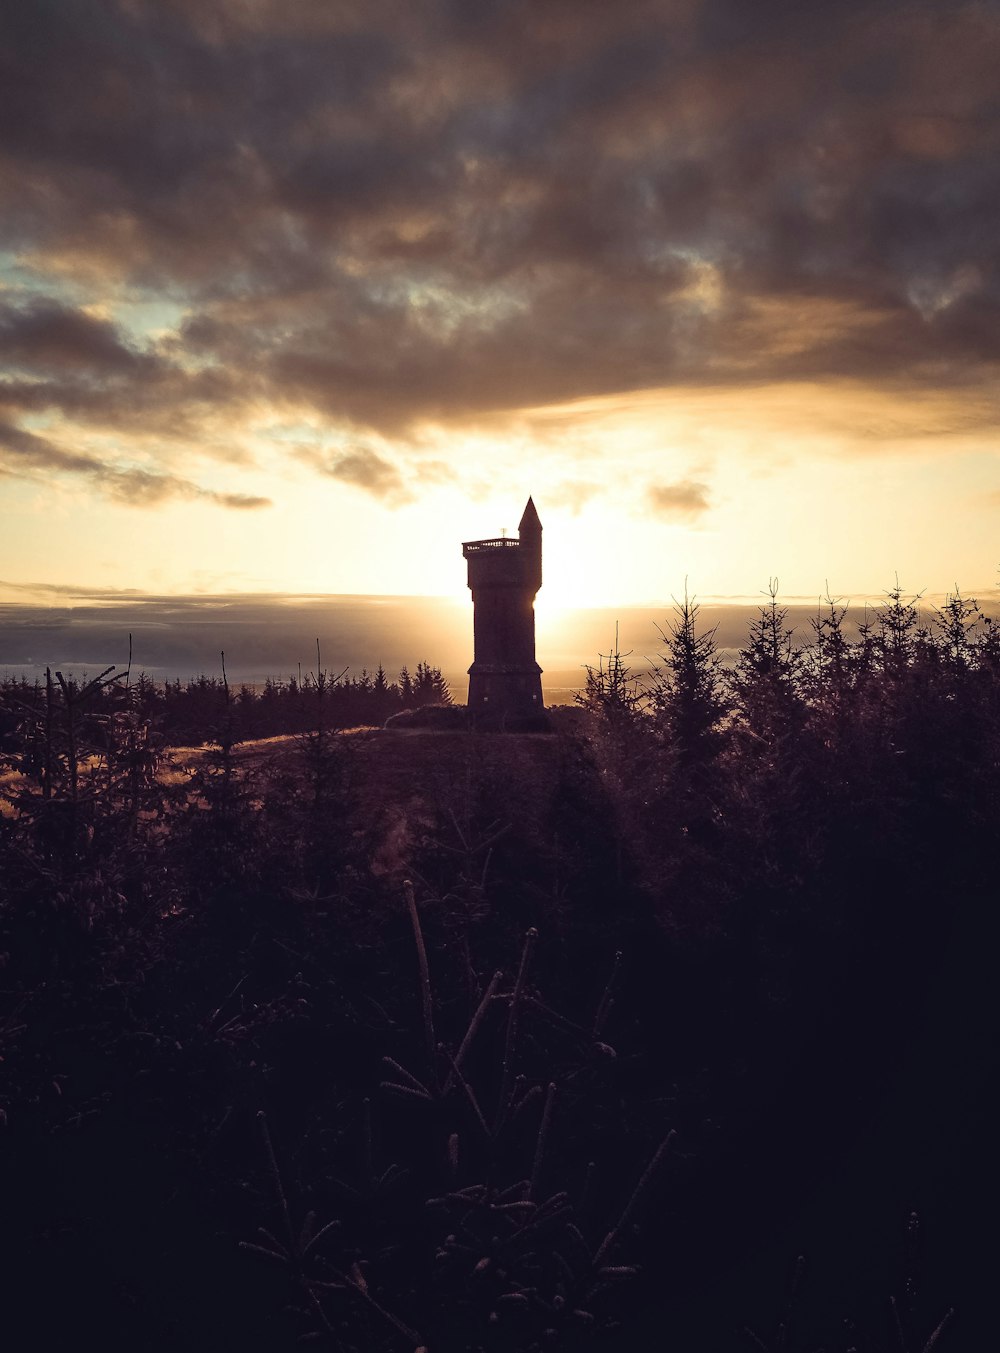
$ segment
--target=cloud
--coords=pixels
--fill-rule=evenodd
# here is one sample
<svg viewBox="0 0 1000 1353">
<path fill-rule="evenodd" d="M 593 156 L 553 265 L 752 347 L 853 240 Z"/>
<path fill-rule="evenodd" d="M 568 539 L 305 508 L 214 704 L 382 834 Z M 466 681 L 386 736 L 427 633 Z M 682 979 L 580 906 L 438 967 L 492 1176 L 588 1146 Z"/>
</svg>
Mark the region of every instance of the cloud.
<svg viewBox="0 0 1000 1353">
<path fill-rule="evenodd" d="M 569 480 L 558 484 L 548 493 L 548 498 L 554 505 L 567 507 L 574 515 L 578 515 L 586 504 L 590 500 L 600 492 L 599 486 L 594 483 L 576 480 Z"/>
<path fill-rule="evenodd" d="M 272 505 L 272 500 L 264 496 L 252 495 L 241 493 L 213 493 L 209 495 L 213 501 L 224 507 L 239 510 L 254 510 Z M 206 490 L 201 490 L 202 495 L 206 494 Z"/>
<path fill-rule="evenodd" d="M 960 2 L 941 12 L 916 0 L 853 0 L 819 9 L 782 0 L 644 0 L 622 7 L 582 0 L 339 4 L 81 2 L 12 7 L 0 56 L 0 244 L 21 259 L 20 292 L 0 299 L 0 356 L 15 372 L 0 396 L 13 422 L 44 408 L 73 423 L 223 453 L 262 407 L 305 417 L 337 435 L 395 437 L 400 456 L 417 455 L 415 431 L 427 423 L 454 428 L 525 409 L 651 389 L 718 389 L 852 379 L 906 393 L 927 388 L 959 395 L 994 386 L 1000 359 L 1000 274 L 992 225 L 1000 211 L 1000 127 L 995 98 L 1000 22 L 994 6 Z M 174 339 L 155 343 L 91 312 L 120 297 L 170 298 L 186 315 Z M 367 449 L 313 467 L 396 504 L 408 495 L 406 471 Z"/>
<path fill-rule="evenodd" d="M 427 459 L 416 462 L 413 467 L 416 480 L 420 485 L 438 485 L 452 483 L 456 477 L 454 468 L 443 460 L 435 459 Z"/>
<path fill-rule="evenodd" d="M 152 507 L 172 499 L 206 500 L 228 508 L 244 509 L 270 506 L 270 499 L 239 493 L 226 493 L 207 489 L 181 477 L 136 467 L 110 463 L 92 455 L 64 450 L 47 438 L 0 421 L 0 469 L 19 476 L 36 478 L 53 471 L 88 479 L 109 499 L 134 507 Z"/>
<path fill-rule="evenodd" d="M 147 595 L 0 582 L 0 670 L 22 667 L 37 670 L 48 665 L 66 671 L 100 671 L 111 662 L 126 665 L 132 636 L 133 671 L 145 670 L 160 678 L 219 671 L 219 651 L 224 647 L 230 679 L 253 681 L 293 673 L 298 662 L 308 668 L 316 663 L 316 639 L 321 639 L 323 664 L 331 670 L 373 671 L 381 660 L 391 672 L 427 659 L 458 675 L 467 667 L 472 625 L 466 612 L 449 599 L 266 594 Z"/>
<path fill-rule="evenodd" d="M 330 477 L 364 490 L 393 504 L 411 501 L 413 496 L 398 469 L 370 447 L 358 446 L 344 452 L 324 452 L 309 448 L 298 448 L 298 457 Z"/>
<path fill-rule="evenodd" d="M 667 485 L 651 485 L 647 492 L 647 498 L 654 511 L 658 514 L 669 519 L 687 521 L 695 519 L 708 510 L 710 505 L 707 486 L 699 482 L 687 480 Z"/>
<path fill-rule="evenodd" d="M 134 370 L 142 362 L 138 353 L 124 342 L 113 324 L 39 295 L 20 307 L 0 302 L 0 360 L 14 366 L 22 366 L 30 370 L 92 370 L 118 372 Z"/>
</svg>

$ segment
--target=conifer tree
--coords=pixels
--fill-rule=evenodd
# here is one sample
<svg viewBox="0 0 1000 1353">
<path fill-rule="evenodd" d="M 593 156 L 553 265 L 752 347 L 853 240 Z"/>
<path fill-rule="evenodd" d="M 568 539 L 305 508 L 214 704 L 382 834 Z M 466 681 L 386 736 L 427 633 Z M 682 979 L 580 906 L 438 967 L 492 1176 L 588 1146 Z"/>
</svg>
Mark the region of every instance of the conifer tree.
<svg viewBox="0 0 1000 1353">
<path fill-rule="evenodd" d="M 870 668 L 870 626 L 861 625 L 861 642 L 852 645 L 846 634 L 845 625 L 848 606 L 830 595 L 828 590 L 812 623 L 813 642 L 801 655 L 800 688 L 808 706 L 808 719 L 822 746 L 833 752 L 848 752 L 857 745 L 860 703 Z"/>
<path fill-rule="evenodd" d="M 720 662 L 715 642 L 716 629 L 699 633 L 698 624 L 700 606 L 685 590 L 683 601 L 675 602 L 674 617 L 666 631 L 660 631 L 665 647 L 660 666 L 655 670 L 651 698 L 652 709 L 658 724 L 668 736 L 682 767 L 704 764 L 716 755 L 722 744 L 722 725 L 727 713 L 727 703 L 722 690 Z"/>
<path fill-rule="evenodd" d="M 452 703 L 450 692 L 439 668 L 432 667 L 426 662 L 418 662 L 413 683 L 413 704 L 418 707 L 430 705 L 448 705 Z"/>
<path fill-rule="evenodd" d="M 399 674 L 398 683 L 401 705 L 404 710 L 413 706 L 414 684 L 408 669 L 404 664 Z"/>
<path fill-rule="evenodd" d="M 625 661 L 632 653 L 621 653 L 619 645 L 619 630 L 616 624 L 614 645 L 607 655 L 599 654 L 598 666 L 585 665 L 586 677 L 584 690 L 575 697 L 577 703 L 600 718 L 609 729 L 620 731 L 635 722 L 643 702 L 638 680 Z"/>
<path fill-rule="evenodd" d="M 768 591 L 769 601 L 759 608 L 758 615 L 750 624 L 747 644 L 740 653 L 732 679 L 734 693 L 744 726 L 762 743 L 773 748 L 799 729 L 803 721 L 804 710 L 799 690 L 801 655 L 794 645 L 792 631 L 787 628 L 787 608 L 778 604 L 778 582 L 777 578 L 769 580 Z"/>
<path fill-rule="evenodd" d="M 372 721 L 378 724 L 384 723 L 392 711 L 393 701 L 392 693 L 383 664 L 380 661 L 373 681 L 371 696 L 372 712 Z"/>
<path fill-rule="evenodd" d="M 975 600 L 963 598 L 957 589 L 947 597 L 943 606 L 935 611 L 933 621 L 937 644 L 946 669 L 953 680 L 960 679 L 976 665 L 977 653 L 977 631 L 980 626 L 981 615 L 979 605 Z"/>
<path fill-rule="evenodd" d="M 921 594 L 906 598 L 897 578 L 893 588 L 887 591 L 885 601 L 878 608 L 875 627 L 875 644 L 876 662 L 881 675 L 893 682 L 903 682 L 917 653 L 921 635 L 917 605 Z"/>
</svg>

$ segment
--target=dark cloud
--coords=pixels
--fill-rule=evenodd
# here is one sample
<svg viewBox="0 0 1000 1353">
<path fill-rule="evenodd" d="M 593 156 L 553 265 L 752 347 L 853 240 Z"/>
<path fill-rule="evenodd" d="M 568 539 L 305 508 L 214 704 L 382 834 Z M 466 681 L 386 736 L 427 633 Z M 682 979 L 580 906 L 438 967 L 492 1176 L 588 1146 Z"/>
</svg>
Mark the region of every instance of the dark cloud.
<svg viewBox="0 0 1000 1353">
<path fill-rule="evenodd" d="M 64 450 L 48 438 L 0 421 L 0 469 L 22 476 L 43 479 L 48 471 L 86 478 L 108 498 L 131 506 L 150 507 L 171 499 L 202 499 L 229 508 L 244 509 L 270 506 L 270 499 L 239 493 L 215 492 L 175 475 L 112 463 L 92 455 Z"/>
<path fill-rule="evenodd" d="M 0 422 L 0 454 L 8 469 L 45 470 L 57 470 L 79 474 L 97 474 L 103 469 L 100 462 L 91 457 L 62 450 L 47 438 L 10 424 Z"/>
<path fill-rule="evenodd" d="M 0 600 L 0 669 L 42 674 L 46 665 L 79 675 L 100 671 L 114 661 L 124 669 L 132 647 L 132 672 L 144 670 L 161 679 L 204 672 L 220 675 L 220 650 L 224 648 L 230 680 L 257 681 L 314 667 L 319 636 L 323 663 L 330 671 L 375 669 L 380 660 L 391 674 L 422 659 L 441 665 L 459 699 L 466 690 L 471 606 L 440 598 L 303 596 L 266 594 L 161 596 L 114 591 L 11 584 L 0 581 L 0 598 L 13 593 L 17 601 Z M 660 607 L 566 610 L 548 617 L 538 650 L 546 684 L 579 687 L 586 677 L 580 656 L 606 653 L 617 632 L 621 651 L 634 651 L 633 666 L 639 671 L 662 650 L 662 634 L 674 617 L 669 602 Z M 742 603 L 702 603 L 700 618 L 704 633 L 712 631 L 723 654 L 730 659 L 746 641 L 748 625 L 759 612 L 743 598 Z M 799 643 L 809 641 L 819 600 L 791 599 L 786 618 Z M 872 618 L 862 600 L 851 604 L 844 631 L 854 640 L 858 625 Z M 997 603 L 982 601 L 983 613 L 997 617 Z M 924 615 L 929 619 L 932 602 L 923 600 Z"/>
<path fill-rule="evenodd" d="M 42 294 L 14 303 L 0 299 L 0 409 L 14 415 L 60 413 L 77 422 L 127 432 L 153 433 L 174 440 L 203 433 L 204 414 L 217 409 L 236 410 L 242 400 L 254 397 L 253 381 L 213 366 L 191 369 L 175 342 L 169 340 L 141 347 L 126 336 L 121 326 Z"/>
<path fill-rule="evenodd" d="M 425 659 L 441 665 L 454 678 L 456 691 L 463 691 L 471 610 L 445 599 L 423 598 L 305 596 L 268 594 L 160 596 L 91 589 L 7 584 L 0 580 L 0 670 L 44 671 L 46 665 L 77 674 L 100 671 L 113 661 L 124 668 L 132 649 L 133 671 L 146 670 L 161 678 L 206 672 L 220 674 L 220 650 L 224 649 L 230 680 L 260 680 L 315 668 L 318 636 L 323 665 L 335 673 L 349 666 L 352 676 L 383 662 L 391 674 Z"/>
<path fill-rule="evenodd" d="M 369 492 L 374 496 L 395 503 L 409 501 L 413 496 L 396 467 L 369 447 L 359 446 L 339 453 L 327 453 L 310 449 L 300 451 L 300 457 L 326 475 Z"/>
<path fill-rule="evenodd" d="M 38 297 L 19 307 L 0 302 L 0 360 L 9 365 L 36 371 L 93 370 L 115 373 L 134 371 L 140 364 L 140 358 L 133 348 L 124 342 L 114 325 L 43 297 Z"/>
<path fill-rule="evenodd" d="M 18 374 L 0 395 L 11 419 L 48 408 L 85 423 L 197 439 L 207 417 L 237 421 L 261 406 L 304 408 L 337 426 L 404 434 L 422 420 L 459 422 L 497 411 L 646 388 L 852 378 L 900 389 L 984 386 L 996 380 L 1000 281 L 995 223 L 1000 214 L 999 17 L 993 4 L 905 1 L 801 5 L 789 0 L 642 0 L 624 7 L 580 0 L 344 4 L 165 0 L 10 5 L 0 46 L 0 241 L 34 268 L 40 295 L 0 301 L 0 355 Z M 178 338 L 142 345 L 111 323 L 44 293 L 65 277 L 91 302 L 115 294 L 170 298 L 187 311 Z M 316 466 L 394 502 L 406 493 L 400 470 L 367 449 Z"/>
<path fill-rule="evenodd" d="M 710 505 L 707 486 L 700 482 L 684 480 L 673 484 L 650 486 L 647 494 L 648 500 L 655 512 L 664 517 L 681 520 L 692 520 L 707 511 Z"/>
</svg>

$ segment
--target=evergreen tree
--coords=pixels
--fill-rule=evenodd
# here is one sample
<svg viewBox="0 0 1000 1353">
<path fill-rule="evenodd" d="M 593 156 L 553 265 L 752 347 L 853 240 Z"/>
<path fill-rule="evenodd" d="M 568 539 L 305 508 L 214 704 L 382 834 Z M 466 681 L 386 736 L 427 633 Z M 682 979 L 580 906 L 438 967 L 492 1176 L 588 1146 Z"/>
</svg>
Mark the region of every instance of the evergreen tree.
<svg viewBox="0 0 1000 1353">
<path fill-rule="evenodd" d="M 383 664 L 380 661 L 373 682 L 371 703 L 372 707 L 372 721 L 377 724 L 382 725 L 393 711 L 394 703 L 392 693 Z"/>
<path fill-rule="evenodd" d="M 778 604 L 778 579 L 771 579 L 768 586 L 769 603 L 759 608 L 758 615 L 750 624 L 747 644 L 740 653 L 732 679 L 733 689 L 744 727 L 764 746 L 774 749 L 802 727 L 804 709 L 799 690 L 801 655 L 794 645 L 792 631 L 787 628 L 787 608 Z"/>
<path fill-rule="evenodd" d="M 598 666 L 585 665 L 586 677 L 584 690 L 575 697 L 576 702 L 598 718 L 610 731 L 619 732 L 634 724 L 640 712 L 643 701 L 638 678 L 634 676 L 625 660 L 631 656 L 631 651 L 622 655 L 619 645 L 619 631 L 616 623 L 614 645 L 608 655 L 599 654 Z"/>
<path fill-rule="evenodd" d="M 414 683 L 408 668 L 404 665 L 399 674 L 398 684 L 402 709 L 408 709 L 413 706 L 414 688 Z"/>
<path fill-rule="evenodd" d="M 727 713 L 727 704 L 722 688 L 720 663 L 715 643 L 715 629 L 698 633 L 699 606 L 685 591 L 683 601 L 675 603 L 675 614 L 666 631 L 659 631 L 666 647 L 654 675 L 651 704 L 656 721 L 667 736 L 682 767 L 704 764 L 718 754 L 722 741 L 722 725 Z"/>
<path fill-rule="evenodd" d="M 937 644 L 945 667 L 952 681 L 959 680 L 973 669 L 977 660 L 977 631 L 980 627 L 981 615 L 978 603 L 962 597 L 956 588 L 955 593 L 949 595 L 941 608 L 936 610 L 933 620 Z"/>
<path fill-rule="evenodd" d="M 800 688 L 808 707 L 808 720 L 820 745 L 835 755 L 847 754 L 848 759 L 858 755 L 862 726 L 862 703 L 871 671 L 871 625 L 866 621 L 859 628 L 861 639 L 853 645 L 846 636 L 845 623 L 848 607 L 830 596 L 828 592 L 816 617 L 812 620 L 813 642 L 801 654 Z"/>
<path fill-rule="evenodd" d="M 920 593 L 906 599 L 897 577 L 895 586 L 886 593 L 886 599 L 878 609 L 875 627 L 875 651 L 877 668 L 882 676 L 895 683 L 903 683 L 916 654 L 920 638 L 919 614 L 917 609 Z"/>
<path fill-rule="evenodd" d="M 649 813 L 660 823 L 659 834 L 670 858 L 667 866 L 675 889 L 694 899 L 716 877 L 720 864 L 719 825 L 723 816 L 724 774 L 720 759 L 726 740 L 726 723 L 729 711 L 713 629 L 705 631 L 699 625 L 700 608 L 685 589 L 683 600 L 675 603 L 674 615 L 660 635 L 665 645 L 655 669 L 650 701 L 654 727 L 659 735 L 659 755 L 650 759 L 644 771 Z"/>
<path fill-rule="evenodd" d="M 415 707 L 421 707 L 431 705 L 450 705 L 452 701 L 450 692 L 439 668 L 431 667 L 427 662 L 418 662 L 414 679 L 412 699 Z"/>
</svg>

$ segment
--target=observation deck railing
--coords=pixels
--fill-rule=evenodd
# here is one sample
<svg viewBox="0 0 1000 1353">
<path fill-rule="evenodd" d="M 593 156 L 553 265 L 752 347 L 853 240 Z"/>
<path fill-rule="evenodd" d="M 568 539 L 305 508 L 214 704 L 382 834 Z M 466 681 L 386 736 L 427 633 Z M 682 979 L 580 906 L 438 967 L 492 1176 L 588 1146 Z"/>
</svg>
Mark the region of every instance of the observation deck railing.
<svg viewBox="0 0 1000 1353">
<path fill-rule="evenodd" d="M 503 537 L 467 542 L 463 542 L 463 553 L 466 554 L 505 548 L 519 548 L 522 542 L 516 537 Z"/>
</svg>

